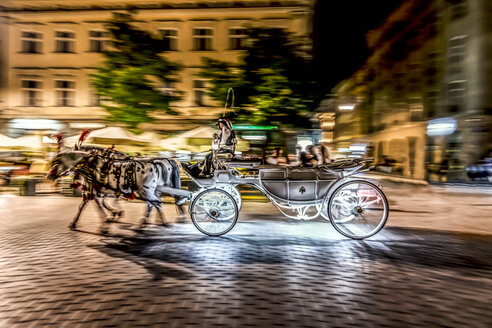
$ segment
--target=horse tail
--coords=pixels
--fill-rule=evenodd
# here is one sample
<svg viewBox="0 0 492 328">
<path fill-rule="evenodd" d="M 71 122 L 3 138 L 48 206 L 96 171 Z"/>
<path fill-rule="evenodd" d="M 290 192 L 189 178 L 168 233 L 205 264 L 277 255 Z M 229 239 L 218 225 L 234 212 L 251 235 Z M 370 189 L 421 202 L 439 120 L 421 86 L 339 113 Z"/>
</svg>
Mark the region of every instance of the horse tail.
<svg viewBox="0 0 492 328">
<path fill-rule="evenodd" d="M 169 159 L 169 161 L 172 167 L 171 178 L 171 183 L 172 187 L 177 189 L 181 189 L 181 185 L 180 170 L 178 165 L 175 160 Z"/>
</svg>

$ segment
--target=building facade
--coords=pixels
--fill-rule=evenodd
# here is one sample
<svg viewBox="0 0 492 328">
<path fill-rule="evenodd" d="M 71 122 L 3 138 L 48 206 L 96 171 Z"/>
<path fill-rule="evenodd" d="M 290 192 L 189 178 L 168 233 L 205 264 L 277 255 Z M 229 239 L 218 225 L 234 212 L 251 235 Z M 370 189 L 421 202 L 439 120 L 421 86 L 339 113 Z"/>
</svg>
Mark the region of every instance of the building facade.
<svg viewBox="0 0 492 328">
<path fill-rule="evenodd" d="M 415 0 L 405 2 L 387 18 L 380 27 L 368 33 L 367 41 L 372 53 L 363 66 L 349 78 L 341 82 L 334 90 L 333 110 L 336 114 L 335 135 L 335 146 L 342 153 L 353 154 L 351 147 L 376 158 L 376 163 L 391 162 L 398 173 L 412 178 L 445 181 L 460 181 L 469 180 L 467 168 L 479 162 L 492 148 L 492 56 L 492 2 L 485 0 Z"/>
<path fill-rule="evenodd" d="M 162 92 L 171 92 L 176 89 L 185 92 L 182 101 L 173 105 L 180 115 L 176 116 L 159 116 L 156 121 L 141 128 L 169 133 L 188 129 L 214 120 L 221 113 L 222 104 L 216 104 L 205 96 L 207 82 L 199 77 L 203 57 L 236 62 L 241 52 L 246 27 L 277 27 L 287 29 L 310 41 L 313 0 L 277 1 L 247 0 L 239 1 L 203 0 L 199 1 L 183 0 L 145 0 L 141 1 L 115 0 L 84 1 L 78 0 L 13 0 L 0 3 L 1 18 L 0 24 L 0 128 L 8 134 L 14 127 L 32 129 L 42 126 L 46 128 L 73 127 L 77 128 L 102 126 L 106 115 L 91 85 L 90 75 L 103 59 L 101 52 L 108 47 L 108 37 L 104 27 L 105 22 L 111 18 L 113 12 L 135 10 L 138 27 L 162 36 L 168 50 L 165 57 L 183 65 L 178 84 L 162 86 Z"/>
</svg>

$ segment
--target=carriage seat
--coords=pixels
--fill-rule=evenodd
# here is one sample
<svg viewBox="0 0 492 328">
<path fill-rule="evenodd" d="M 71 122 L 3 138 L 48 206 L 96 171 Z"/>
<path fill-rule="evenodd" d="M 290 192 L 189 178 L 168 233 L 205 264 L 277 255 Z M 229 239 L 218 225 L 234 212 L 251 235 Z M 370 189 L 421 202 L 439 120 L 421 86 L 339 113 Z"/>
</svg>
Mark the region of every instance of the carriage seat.
<svg viewBox="0 0 492 328">
<path fill-rule="evenodd" d="M 260 175 L 261 180 L 287 180 L 291 181 L 302 180 L 331 180 L 339 178 L 341 176 L 337 173 L 324 170 L 321 170 L 317 168 L 303 167 L 290 167 L 268 166 L 261 166 Z"/>
<path fill-rule="evenodd" d="M 318 171 L 313 168 L 295 168 L 272 166 L 264 166 L 260 171 L 260 178 L 263 180 L 318 180 Z"/>
</svg>

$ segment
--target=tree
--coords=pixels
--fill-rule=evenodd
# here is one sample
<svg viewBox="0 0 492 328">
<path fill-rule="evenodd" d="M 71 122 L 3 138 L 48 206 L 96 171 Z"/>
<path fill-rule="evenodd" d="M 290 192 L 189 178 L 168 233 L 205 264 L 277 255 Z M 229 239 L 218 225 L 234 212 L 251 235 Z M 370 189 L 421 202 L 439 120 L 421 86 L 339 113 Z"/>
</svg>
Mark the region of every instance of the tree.
<svg viewBox="0 0 492 328">
<path fill-rule="evenodd" d="M 153 114 L 161 112 L 171 114 L 176 114 L 169 103 L 181 99 L 181 93 L 177 91 L 172 94 L 160 92 L 158 86 L 178 82 L 178 73 L 180 66 L 165 59 L 162 55 L 165 49 L 165 44 L 161 38 L 150 33 L 137 28 L 132 24 L 136 21 L 131 13 L 113 13 L 113 17 L 106 25 L 107 31 L 111 34 L 113 50 L 104 52 L 105 61 L 101 67 L 97 68 L 97 73 L 92 74 L 92 81 L 97 93 L 102 99 L 102 106 L 110 113 L 108 120 L 123 123 L 132 130 L 138 131 L 138 123 L 154 121 Z"/>
<path fill-rule="evenodd" d="M 239 108 L 235 120 L 256 124 L 266 124 L 275 123 L 289 127 L 307 128 L 311 126 L 309 119 L 310 114 L 317 106 L 323 95 L 322 90 L 315 81 L 312 63 L 303 51 L 302 46 L 291 34 L 281 29 L 268 29 L 254 28 L 249 30 L 244 54 L 240 56 L 239 63 L 231 63 L 207 58 L 203 59 L 205 68 L 201 71 L 201 76 L 209 80 L 211 85 L 208 90 L 210 97 L 219 102 L 223 102 L 229 86 L 234 89 L 236 97 L 235 105 Z"/>
</svg>

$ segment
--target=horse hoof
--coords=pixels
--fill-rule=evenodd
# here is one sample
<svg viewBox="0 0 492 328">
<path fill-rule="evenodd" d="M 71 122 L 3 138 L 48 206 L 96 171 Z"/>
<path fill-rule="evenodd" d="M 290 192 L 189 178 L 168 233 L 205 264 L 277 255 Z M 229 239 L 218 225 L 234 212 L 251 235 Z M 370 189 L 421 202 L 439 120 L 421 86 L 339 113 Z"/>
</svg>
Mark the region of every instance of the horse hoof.
<svg viewBox="0 0 492 328">
<path fill-rule="evenodd" d="M 103 234 L 104 235 L 108 233 L 109 231 L 108 227 L 106 226 L 102 227 L 100 229 L 100 234 Z"/>
<path fill-rule="evenodd" d="M 75 224 L 71 224 L 67 227 L 71 230 L 76 230 L 76 225 Z"/>
<path fill-rule="evenodd" d="M 167 228 L 171 227 L 171 224 L 166 222 L 162 222 L 161 225 L 162 226 Z"/>
</svg>

